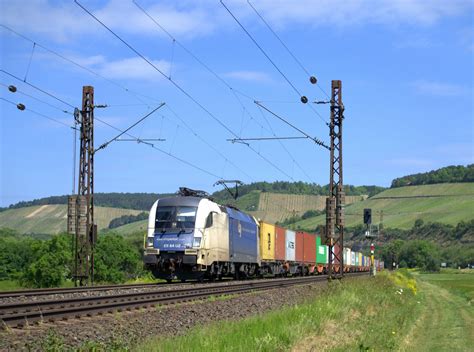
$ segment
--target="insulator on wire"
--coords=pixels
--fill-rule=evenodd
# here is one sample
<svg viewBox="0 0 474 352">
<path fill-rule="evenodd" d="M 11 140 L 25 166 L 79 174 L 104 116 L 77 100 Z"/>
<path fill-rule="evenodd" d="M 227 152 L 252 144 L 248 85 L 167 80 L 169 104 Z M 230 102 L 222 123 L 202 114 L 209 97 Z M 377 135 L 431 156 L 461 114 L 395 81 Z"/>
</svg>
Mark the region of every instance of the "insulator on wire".
<svg viewBox="0 0 474 352">
<path fill-rule="evenodd" d="M 316 84 L 317 82 L 317 78 L 313 76 L 310 77 L 310 81 L 312 84 Z"/>
<path fill-rule="evenodd" d="M 17 108 L 22 111 L 25 110 L 25 105 L 21 103 L 19 103 L 18 105 L 17 103 Z"/>
<path fill-rule="evenodd" d="M 14 93 L 18 90 L 17 89 L 14 85 L 9 85 L 8 88 L 9 91 L 13 93 Z"/>
<path fill-rule="evenodd" d="M 308 102 L 308 98 L 306 96 L 302 96 L 301 98 L 301 102 L 304 104 L 306 104 Z"/>
</svg>

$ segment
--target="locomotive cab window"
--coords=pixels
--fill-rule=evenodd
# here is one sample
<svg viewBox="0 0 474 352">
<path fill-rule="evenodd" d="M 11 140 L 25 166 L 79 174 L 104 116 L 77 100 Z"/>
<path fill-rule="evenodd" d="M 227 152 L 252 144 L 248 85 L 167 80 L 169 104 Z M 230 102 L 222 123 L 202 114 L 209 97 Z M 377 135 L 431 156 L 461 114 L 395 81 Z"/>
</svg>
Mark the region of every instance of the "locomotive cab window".
<svg viewBox="0 0 474 352">
<path fill-rule="evenodd" d="M 206 217 L 206 221 L 205 228 L 209 228 L 213 226 L 213 222 L 214 214 L 217 214 L 214 212 L 210 212 L 207 218 Z"/>
<path fill-rule="evenodd" d="M 179 229 L 181 230 L 194 229 L 197 207 L 181 206 L 158 206 L 156 213 L 155 228 L 157 230 Z"/>
</svg>

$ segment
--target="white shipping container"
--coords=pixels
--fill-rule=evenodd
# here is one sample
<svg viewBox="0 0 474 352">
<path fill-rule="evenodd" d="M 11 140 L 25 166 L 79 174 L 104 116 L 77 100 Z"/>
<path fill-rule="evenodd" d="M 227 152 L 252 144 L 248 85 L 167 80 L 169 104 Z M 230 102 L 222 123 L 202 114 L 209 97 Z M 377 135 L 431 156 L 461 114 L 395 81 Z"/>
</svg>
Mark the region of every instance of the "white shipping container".
<svg viewBox="0 0 474 352">
<path fill-rule="evenodd" d="M 286 230 L 286 235 L 285 248 L 286 246 L 285 255 L 285 260 L 288 261 L 295 261 L 295 251 L 296 245 L 295 232 L 290 230 Z"/>
<path fill-rule="evenodd" d="M 351 251 L 351 265 L 354 266 L 355 266 L 355 255 L 356 253 Z"/>
<path fill-rule="evenodd" d="M 351 249 L 349 248 L 344 248 L 344 265 L 351 265 Z"/>
</svg>

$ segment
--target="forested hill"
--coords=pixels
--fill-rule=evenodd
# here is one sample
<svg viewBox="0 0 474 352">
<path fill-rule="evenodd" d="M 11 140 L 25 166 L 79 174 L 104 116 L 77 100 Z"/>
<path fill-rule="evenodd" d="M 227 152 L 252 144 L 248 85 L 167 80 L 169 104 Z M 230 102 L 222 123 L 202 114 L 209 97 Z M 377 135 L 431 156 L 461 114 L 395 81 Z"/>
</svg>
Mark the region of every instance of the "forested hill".
<svg viewBox="0 0 474 352">
<path fill-rule="evenodd" d="M 94 196 L 94 204 L 97 206 L 119 208 L 141 210 L 149 210 L 152 205 L 157 198 L 172 195 L 170 194 L 146 193 L 96 193 Z M 253 191 L 257 191 L 288 194 L 309 195 L 328 195 L 328 186 L 323 186 L 302 182 L 282 182 L 278 181 L 273 183 L 265 182 L 259 182 L 253 183 L 239 187 L 239 196 L 243 196 Z M 31 206 L 59 204 L 67 204 L 67 194 L 60 196 L 54 196 L 28 201 L 24 201 L 11 205 L 7 208 L 0 208 L 0 211 Z M 372 196 L 384 190 L 384 187 L 372 186 L 359 186 L 345 185 L 346 195 L 367 195 Z M 213 193 L 211 196 L 219 202 L 226 203 L 230 202 L 232 196 L 225 190 L 221 190 Z"/>
<path fill-rule="evenodd" d="M 257 182 L 246 185 L 240 186 L 238 192 L 239 197 L 254 191 L 288 194 L 307 195 L 327 195 L 329 192 L 328 185 L 322 186 L 314 183 L 277 181 L 275 182 Z M 347 196 L 364 195 L 372 196 L 385 190 L 385 187 L 373 186 L 361 186 L 345 185 L 345 191 Z M 212 196 L 217 199 L 223 201 L 229 201 L 232 197 L 226 189 L 213 193 Z"/>
<path fill-rule="evenodd" d="M 474 163 L 466 166 L 458 165 L 460 166 L 450 166 L 423 173 L 414 174 L 394 179 L 391 184 L 391 188 L 401 187 L 405 186 L 422 185 L 430 184 L 449 183 L 474 182 Z"/>
<path fill-rule="evenodd" d="M 141 210 L 148 210 L 157 198 L 169 195 L 171 194 L 146 193 L 94 193 L 94 204 L 97 206 L 117 208 Z M 31 206 L 61 204 L 67 204 L 68 195 L 64 195 L 60 196 L 54 196 L 38 199 L 31 201 L 24 201 L 11 205 L 7 208 L 0 208 L 2 210 L 20 208 Z"/>
</svg>

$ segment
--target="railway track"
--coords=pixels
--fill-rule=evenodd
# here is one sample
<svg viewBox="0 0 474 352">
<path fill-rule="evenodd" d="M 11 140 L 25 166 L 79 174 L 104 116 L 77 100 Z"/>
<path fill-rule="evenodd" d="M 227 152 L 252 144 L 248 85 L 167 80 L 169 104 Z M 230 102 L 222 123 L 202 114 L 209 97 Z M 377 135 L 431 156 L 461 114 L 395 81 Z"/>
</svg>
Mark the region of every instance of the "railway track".
<svg viewBox="0 0 474 352">
<path fill-rule="evenodd" d="M 79 297 L 31 302 L 21 302 L 9 303 L 0 305 L 0 317 L 3 327 L 22 327 L 40 322 L 50 322 L 103 314 L 150 307 L 157 305 L 167 305 L 208 298 L 214 296 L 230 295 L 310 283 L 327 280 L 327 276 L 310 276 L 285 279 L 258 280 L 228 285 L 208 285 L 197 287 L 188 287 L 165 291 L 161 290 L 126 293 L 104 296 Z"/>
<path fill-rule="evenodd" d="M 118 289 L 125 289 L 144 288 L 151 287 L 163 284 L 170 285 L 166 283 L 148 283 L 146 284 L 142 284 L 108 285 L 89 287 L 58 288 L 41 289 L 23 290 L 8 291 L 0 292 L 0 298 L 9 298 L 22 297 L 41 296 L 59 294 L 65 294 L 87 292 L 106 291 Z"/>
</svg>

